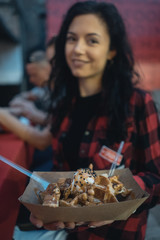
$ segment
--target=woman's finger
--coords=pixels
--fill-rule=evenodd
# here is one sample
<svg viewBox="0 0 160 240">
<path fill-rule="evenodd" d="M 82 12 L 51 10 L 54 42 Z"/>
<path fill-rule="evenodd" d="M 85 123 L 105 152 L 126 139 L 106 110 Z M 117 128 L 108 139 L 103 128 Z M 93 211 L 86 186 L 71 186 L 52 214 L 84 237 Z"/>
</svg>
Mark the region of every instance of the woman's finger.
<svg viewBox="0 0 160 240">
<path fill-rule="evenodd" d="M 98 227 L 110 224 L 114 222 L 113 220 L 109 220 L 105 221 L 93 222 L 89 222 L 88 227 L 95 228 L 93 227 Z"/>
<path fill-rule="evenodd" d="M 41 228 L 43 226 L 43 222 L 39 219 L 37 219 L 31 212 L 30 217 L 30 219 L 31 223 L 37 227 L 37 228 Z"/>
<path fill-rule="evenodd" d="M 78 226 L 81 226 L 87 223 L 83 222 L 76 222 L 75 224 L 78 228 Z"/>
<path fill-rule="evenodd" d="M 55 230 L 64 229 L 65 228 L 65 224 L 62 222 L 51 222 L 53 223 L 44 224 L 44 228 L 48 230 Z"/>
<path fill-rule="evenodd" d="M 70 229 L 74 229 L 76 225 L 75 222 L 66 222 L 65 224 L 65 228 Z"/>
</svg>

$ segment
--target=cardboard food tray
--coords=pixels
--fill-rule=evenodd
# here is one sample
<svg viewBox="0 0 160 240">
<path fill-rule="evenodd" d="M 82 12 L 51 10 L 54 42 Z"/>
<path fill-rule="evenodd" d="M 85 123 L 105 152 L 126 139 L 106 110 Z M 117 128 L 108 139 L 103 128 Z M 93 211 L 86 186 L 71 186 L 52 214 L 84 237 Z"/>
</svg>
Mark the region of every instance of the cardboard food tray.
<svg viewBox="0 0 160 240">
<path fill-rule="evenodd" d="M 45 223 L 56 221 L 71 222 L 71 221 L 76 222 L 82 221 L 86 222 L 91 221 L 117 220 L 126 220 L 131 214 L 135 212 L 138 207 L 149 197 L 149 194 L 142 190 L 133 178 L 131 171 L 127 168 L 119 170 L 115 170 L 114 174 L 119 176 L 120 181 L 122 181 L 125 187 L 133 189 L 134 199 L 130 197 L 124 201 L 116 203 L 108 203 L 97 206 L 70 207 L 61 207 L 55 208 L 46 206 L 42 206 L 38 201 L 37 197 L 34 190 L 36 188 L 42 188 L 38 183 L 31 179 L 23 194 L 18 200 L 31 212 L 38 218 L 42 220 Z M 73 177 L 74 172 L 34 172 L 44 178 L 50 182 L 57 182 L 58 179 L 61 178 Z M 96 171 L 97 174 L 107 173 L 109 171 L 105 170 L 106 171 Z"/>
</svg>

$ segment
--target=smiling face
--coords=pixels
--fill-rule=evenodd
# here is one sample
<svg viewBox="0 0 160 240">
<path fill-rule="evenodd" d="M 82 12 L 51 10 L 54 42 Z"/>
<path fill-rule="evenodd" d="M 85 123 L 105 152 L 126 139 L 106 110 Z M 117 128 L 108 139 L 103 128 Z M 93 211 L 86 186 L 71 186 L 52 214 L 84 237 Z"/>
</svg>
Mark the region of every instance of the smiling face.
<svg viewBox="0 0 160 240">
<path fill-rule="evenodd" d="M 85 15 L 81 15 L 74 18 L 69 27 L 66 40 L 65 51 L 66 60 L 69 67 L 73 75 L 80 80 L 90 81 L 101 84 L 102 77 L 107 61 L 111 59 L 115 56 L 115 51 L 110 51 L 110 37 L 106 25 L 101 18 L 96 15 L 92 14 L 87 14 Z"/>
</svg>

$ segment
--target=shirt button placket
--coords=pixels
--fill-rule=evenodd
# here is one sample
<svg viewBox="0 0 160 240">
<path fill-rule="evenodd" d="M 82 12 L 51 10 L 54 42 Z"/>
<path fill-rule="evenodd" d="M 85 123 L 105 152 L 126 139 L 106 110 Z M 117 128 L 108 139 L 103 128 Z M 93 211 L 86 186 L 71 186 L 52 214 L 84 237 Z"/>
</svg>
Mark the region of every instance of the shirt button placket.
<svg viewBox="0 0 160 240">
<path fill-rule="evenodd" d="M 90 133 L 87 129 L 84 133 L 85 136 L 89 136 L 90 134 Z"/>
</svg>

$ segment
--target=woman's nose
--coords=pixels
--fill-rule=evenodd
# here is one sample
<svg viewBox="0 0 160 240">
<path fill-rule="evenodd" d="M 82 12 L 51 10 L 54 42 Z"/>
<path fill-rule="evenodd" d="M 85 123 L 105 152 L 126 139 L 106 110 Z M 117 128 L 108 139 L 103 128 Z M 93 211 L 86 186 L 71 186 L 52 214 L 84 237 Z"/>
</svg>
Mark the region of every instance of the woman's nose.
<svg viewBox="0 0 160 240">
<path fill-rule="evenodd" d="M 83 41 L 79 40 L 80 41 L 77 41 L 75 45 L 74 50 L 77 54 L 83 54 L 85 51 L 85 45 Z"/>
</svg>

